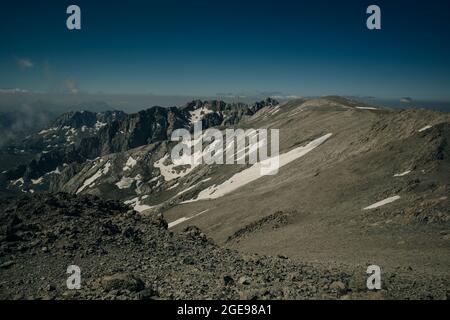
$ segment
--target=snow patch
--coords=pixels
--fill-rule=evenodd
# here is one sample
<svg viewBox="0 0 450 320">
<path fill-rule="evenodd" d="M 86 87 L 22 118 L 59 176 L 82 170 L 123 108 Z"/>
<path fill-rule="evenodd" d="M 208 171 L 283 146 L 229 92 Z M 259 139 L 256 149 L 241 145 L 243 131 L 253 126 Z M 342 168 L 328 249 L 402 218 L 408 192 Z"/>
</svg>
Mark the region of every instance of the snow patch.
<svg viewBox="0 0 450 320">
<path fill-rule="evenodd" d="M 136 186 L 137 186 L 135 190 L 136 195 L 137 194 L 141 194 L 142 192 L 141 188 L 143 183 L 142 184 L 142 179 L 143 179 L 141 175 L 139 173 L 134 179 L 136 182 Z"/>
<path fill-rule="evenodd" d="M 402 177 L 407 175 L 411 173 L 411 170 L 407 170 L 409 171 L 406 171 L 402 173 L 395 174 L 394 177 Z"/>
<path fill-rule="evenodd" d="M 133 204 L 138 201 L 139 201 L 139 197 L 135 197 L 135 198 L 125 201 L 124 203 L 128 205 Z"/>
<path fill-rule="evenodd" d="M 202 119 L 206 114 L 213 113 L 213 111 L 204 107 L 203 107 L 190 112 L 191 117 L 190 119 L 190 123 L 192 124 L 198 121 L 202 120 Z"/>
<path fill-rule="evenodd" d="M 95 129 L 98 131 L 99 130 L 107 125 L 107 123 L 103 122 L 97 121 L 95 125 Z"/>
<path fill-rule="evenodd" d="M 153 209 L 154 207 L 155 206 L 151 206 L 143 204 L 142 204 L 139 202 L 134 205 L 134 210 L 138 212 L 142 212 L 146 210 Z"/>
<path fill-rule="evenodd" d="M 167 189 L 167 190 L 171 190 L 177 188 L 179 185 L 179 183 L 177 183 L 175 184 Z"/>
<path fill-rule="evenodd" d="M 136 191 L 136 193 L 140 193 L 139 187 L 142 182 L 142 176 L 139 174 L 133 178 L 127 177 L 122 177 L 116 184 L 117 187 L 122 190 L 122 189 L 126 189 L 130 188 L 133 184 L 135 181 L 137 186 Z"/>
<path fill-rule="evenodd" d="M 198 194 L 197 198 L 183 202 L 184 204 L 201 200 L 214 199 L 221 197 L 238 189 L 262 177 L 261 172 L 262 168 L 264 168 L 274 160 L 270 158 L 266 160 L 258 163 L 234 175 L 229 179 L 219 185 L 214 185 L 202 191 Z M 279 156 L 279 168 L 280 168 L 302 157 L 319 146 L 331 137 L 333 135 L 330 133 L 312 141 L 305 146 L 296 148 Z"/>
<path fill-rule="evenodd" d="M 43 130 L 38 133 L 39 135 L 43 135 L 49 133 L 53 131 L 55 131 L 59 128 L 52 127 L 54 128 L 48 128 L 50 129 Z"/>
<path fill-rule="evenodd" d="M 107 174 L 108 173 L 111 166 L 111 163 L 108 161 L 101 169 L 97 170 L 97 172 L 92 176 L 84 181 L 83 185 L 77 190 L 76 194 L 78 194 L 84 190 L 86 188 L 91 185 L 99 178 L 103 175 Z"/>
<path fill-rule="evenodd" d="M 128 177 L 122 177 L 120 181 L 118 181 L 115 185 L 120 189 L 127 189 L 131 187 L 131 186 L 135 180 L 134 178 Z"/>
<path fill-rule="evenodd" d="M 368 210 L 375 209 L 377 208 L 385 205 L 396 201 L 400 199 L 401 197 L 397 195 L 392 197 L 391 197 L 378 202 L 374 204 L 363 209 L 364 210 Z"/>
<path fill-rule="evenodd" d="M 178 193 L 175 197 L 177 197 L 193 189 L 199 185 L 208 181 L 212 179 L 213 178 L 208 178 L 206 179 L 205 179 L 201 181 L 194 185 L 193 185 Z"/>
<path fill-rule="evenodd" d="M 182 170 L 177 170 L 173 169 L 178 166 L 175 164 L 164 165 L 164 162 L 169 158 L 169 154 L 166 154 L 164 157 L 154 163 L 154 167 L 159 169 L 160 171 L 162 176 L 164 177 L 165 181 L 170 181 L 178 178 L 183 177 L 190 173 L 195 167 L 195 166 L 184 167 L 184 169 Z"/>
<path fill-rule="evenodd" d="M 140 199 L 140 197 L 137 197 L 130 200 L 123 202 L 128 205 L 132 205 L 133 209 L 138 212 L 142 212 L 150 209 L 155 208 L 155 206 L 151 206 L 143 204 L 141 204 Z M 149 196 L 145 196 L 141 198 L 144 199 L 148 197 Z"/>
<path fill-rule="evenodd" d="M 61 174 L 60 169 L 59 171 L 59 167 L 56 168 L 56 169 L 52 171 L 47 173 L 47 175 L 54 174 Z"/>
<path fill-rule="evenodd" d="M 36 185 L 37 184 L 41 184 L 43 181 L 43 177 L 41 177 L 37 179 L 31 179 L 32 184 Z"/>
<path fill-rule="evenodd" d="M 356 107 L 356 109 L 365 110 L 379 110 L 377 108 L 371 107 Z"/>
<path fill-rule="evenodd" d="M 169 229 L 175 226 L 184 222 L 192 219 L 200 215 L 209 211 L 209 209 L 208 209 L 189 217 L 183 217 L 172 222 L 168 224 L 168 227 Z"/>
<path fill-rule="evenodd" d="M 268 113 L 273 116 L 274 115 L 278 113 L 281 109 L 280 110 L 279 106 L 276 106 L 272 109 L 274 110 L 272 110 Z"/>
<path fill-rule="evenodd" d="M 149 182 L 153 182 L 159 180 L 160 175 L 159 177 L 159 175 L 155 177 L 150 180 L 149 181 Z"/>
<path fill-rule="evenodd" d="M 137 163 L 137 161 L 130 156 L 127 161 L 125 166 L 123 167 L 123 171 L 127 171 L 132 169 Z"/>
<path fill-rule="evenodd" d="M 23 185 L 24 183 L 24 179 L 22 178 L 20 178 L 11 182 L 12 185 L 16 185 L 18 184 Z"/>
<path fill-rule="evenodd" d="M 432 128 L 432 126 L 430 125 L 428 125 L 424 127 L 417 132 L 423 132 L 428 130 Z"/>
<path fill-rule="evenodd" d="M 292 117 L 296 115 L 301 113 L 302 111 L 303 113 L 303 109 L 302 109 L 298 111 L 296 111 L 288 115 L 288 117 Z"/>
</svg>

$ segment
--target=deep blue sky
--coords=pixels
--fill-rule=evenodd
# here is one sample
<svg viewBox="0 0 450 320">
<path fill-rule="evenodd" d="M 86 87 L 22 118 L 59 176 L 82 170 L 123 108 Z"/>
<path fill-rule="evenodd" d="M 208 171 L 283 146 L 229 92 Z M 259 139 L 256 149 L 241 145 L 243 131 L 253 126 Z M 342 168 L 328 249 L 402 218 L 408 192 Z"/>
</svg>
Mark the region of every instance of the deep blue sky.
<svg viewBox="0 0 450 320">
<path fill-rule="evenodd" d="M 2 1 L 0 5 L 0 88 L 10 87 L 43 91 L 58 91 L 73 89 L 89 92 L 212 95 L 219 93 L 247 94 L 262 93 L 301 95 L 326 95 L 331 94 L 388 97 L 411 97 L 421 99 L 450 99 L 450 1 L 422 0 L 358 1 L 354 0 L 274 1 L 213 1 L 182 0 L 178 1 L 49 1 Z M 79 4 L 82 12 L 82 31 L 70 31 L 66 29 L 66 7 L 70 4 Z M 366 9 L 369 4 L 378 4 L 382 10 L 382 31 L 370 31 L 366 29 Z"/>
</svg>

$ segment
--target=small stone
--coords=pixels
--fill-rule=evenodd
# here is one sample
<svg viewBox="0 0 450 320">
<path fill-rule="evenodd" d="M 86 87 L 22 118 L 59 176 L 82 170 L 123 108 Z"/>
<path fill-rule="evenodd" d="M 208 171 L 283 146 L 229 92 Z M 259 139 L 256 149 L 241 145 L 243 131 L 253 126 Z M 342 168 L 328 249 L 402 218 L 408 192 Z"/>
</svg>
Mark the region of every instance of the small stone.
<svg viewBox="0 0 450 320">
<path fill-rule="evenodd" d="M 298 274 L 296 273 L 290 273 L 287 275 L 287 279 L 290 281 L 296 281 L 300 278 L 298 278 Z"/>
<path fill-rule="evenodd" d="M 52 291 L 56 290 L 55 286 L 49 284 L 48 286 L 47 284 L 46 290 L 48 291 Z"/>
<path fill-rule="evenodd" d="M 330 289 L 336 290 L 336 291 L 341 294 L 346 292 L 347 291 L 347 287 L 346 286 L 343 282 L 339 281 L 336 281 L 332 283 L 331 282 Z"/>
<path fill-rule="evenodd" d="M 158 292 L 155 290 L 151 288 L 146 288 L 139 292 L 138 296 L 139 300 L 154 300 L 158 298 L 159 296 Z"/>
<path fill-rule="evenodd" d="M 243 276 L 239 278 L 239 284 L 244 285 L 249 285 L 251 283 L 251 279 L 250 278 L 246 276 Z"/>
<path fill-rule="evenodd" d="M 232 285 L 234 284 L 234 280 L 231 276 L 227 275 L 226 275 L 223 277 L 223 281 L 225 286 Z"/>
</svg>

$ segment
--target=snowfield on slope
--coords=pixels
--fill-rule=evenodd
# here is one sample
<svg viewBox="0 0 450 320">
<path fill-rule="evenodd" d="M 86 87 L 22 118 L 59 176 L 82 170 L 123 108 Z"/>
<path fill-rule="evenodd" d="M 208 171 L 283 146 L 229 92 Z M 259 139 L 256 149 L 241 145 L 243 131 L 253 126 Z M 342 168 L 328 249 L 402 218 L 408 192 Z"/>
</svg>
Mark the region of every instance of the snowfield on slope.
<svg viewBox="0 0 450 320">
<path fill-rule="evenodd" d="M 123 171 L 127 171 L 132 169 L 137 163 L 137 161 L 131 156 L 130 156 L 127 161 L 124 167 L 123 166 Z"/>
<path fill-rule="evenodd" d="M 184 203 L 188 203 L 202 200 L 215 199 L 221 197 L 238 189 L 262 177 L 261 172 L 262 168 L 264 168 L 275 158 L 270 158 L 266 160 L 258 163 L 234 175 L 229 179 L 219 185 L 214 185 L 202 191 L 198 194 L 197 198 L 183 202 Z M 333 135 L 330 133 L 312 141 L 305 146 L 299 147 L 292 150 L 279 156 L 279 166 L 280 168 L 302 157 L 316 148 L 329 139 Z"/>
<path fill-rule="evenodd" d="M 104 175 L 108 173 L 111 166 L 111 163 L 108 161 L 104 166 L 104 167 L 100 169 L 92 176 L 84 181 L 83 186 L 82 186 L 77 190 L 76 194 L 78 194 L 84 190 L 86 188 L 90 186 L 99 178 L 103 175 Z"/>
<path fill-rule="evenodd" d="M 147 195 L 148 196 L 137 197 L 130 200 L 124 202 L 125 204 L 130 205 L 132 206 L 134 210 L 141 213 L 143 211 L 155 208 L 155 206 L 151 206 L 147 205 L 141 203 L 141 200 L 143 200 L 147 198 L 149 196 Z"/>
<path fill-rule="evenodd" d="M 201 214 L 205 213 L 210 210 L 208 209 L 194 215 L 190 217 L 183 217 L 174 221 L 170 223 L 168 223 L 168 227 L 169 229 L 175 227 L 177 225 L 201 215 Z"/>
<path fill-rule="evenodd" d="M 385 205 L 396 201 L 400 199 L 401 197 L 397 195 L 392 197 L 391 197 L 378 202 L 363 209 L 364 210 L 370 210 L 375 209 L 377 208 Z"/>
<path fill-rule="evenodd" d="M 406 171 L 402 173 L 395 174 L 394 177 L 402 177 L 407 175 L 411 173 L 411 170 L 407 170 L 409 171 Z"/>
<path fill-rule="evenodd" d="M 428 125 L 424 127 L 419 130 L 418 132 L 420 132 L 420 133 L 428 130 L 432 128 L 432 126 L 430 125 Z"/>
<path fill-rule="evenodd" d="M 167 182 L 175 179 L 183 177 L 190 173 L 191 171 L 195 169 L 195 166 L 191 166 L 178 171 L 174 168 L 179 166 L 179 165 L 171 163 L 173 164 L 164 165 L 164 164 L 169 157 L 169 154 L 166 154 L 164 157 L 154 163 L 154 167 L 159 169 L 161 174 Z"/>
<path fill-rule="evenodd" d="M 371 107 L 356 107 L 356 109 L 365 110 L 379 110 L 377 108 Z"/>
<path fill-rule="evenodd" d="M 120 189 L 127 189 L 131 187 L 134 182 L 135 182 L 138 184 L 142 181 L 143 177 L 139 174 L 134 177 L 122 177 L 120 181 L 118 181 L 115 185 Z"/>
</svg>

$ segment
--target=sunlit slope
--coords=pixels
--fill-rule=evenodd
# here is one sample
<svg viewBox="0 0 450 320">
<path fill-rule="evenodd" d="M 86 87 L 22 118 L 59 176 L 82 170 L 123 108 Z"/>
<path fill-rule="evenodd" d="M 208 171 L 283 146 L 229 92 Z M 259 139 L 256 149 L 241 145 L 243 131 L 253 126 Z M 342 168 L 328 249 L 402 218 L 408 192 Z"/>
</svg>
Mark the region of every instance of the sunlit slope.
<svg viewBox="0 0 450 320">
<path fill-rule="evenodd" d="M 394 111 L 357 104 L 338 98 L 296 101 L 280 106 L 280 110 L 264 110 L 242 126 L 249 128 L 280 128 L 281 155 L 327 134 L 333 134 L 325 142 L 304 156 L 282 167 L 277 175 L 260 177 L 220 197 L 185 203 L 166 210 L 165 214 L 169 221 L 185 220 L 172 228 L 176 230 L 189 225 L 197 225 L 220 241 L 242 250 L 285 255 L 310 259 L 362 263 L 374 260 L 390 267 L 405 264 L 444 273 L 449 261 L 449 240 L 446 232 L 449 228 L 449 201 L 448 196 L 450 176 L 448 156 L 449 122 L 448 115 L 422 110 Z M 283 219 L 275 218 L 280 211 Z M 191 199 L 198 200 L 198 195 L 193 195 Z"/>
</svg>

